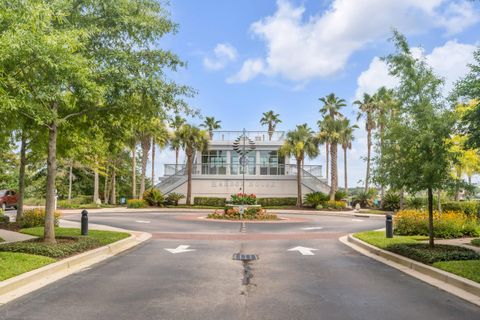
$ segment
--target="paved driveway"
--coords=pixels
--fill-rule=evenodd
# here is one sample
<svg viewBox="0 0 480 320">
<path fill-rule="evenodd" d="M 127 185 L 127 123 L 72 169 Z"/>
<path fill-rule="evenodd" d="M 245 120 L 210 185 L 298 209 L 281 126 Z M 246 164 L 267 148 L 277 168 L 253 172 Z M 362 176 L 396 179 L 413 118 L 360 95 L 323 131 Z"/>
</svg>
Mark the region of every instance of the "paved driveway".
<svg viewBox="0 0 480 320">
<path fill-rule="evenodd" d="M 153 232 L 154 238 L 139 247 L 68 277 L 0 308 L 0 319 L 72 319 L 326 319 L 479 319 L 480 308 L 371 259 L 359 254 L 337 240 L 340 235 L 353 231 L 377 229 L 383 226 L 383 221 L 360 218 L 301 216 L 306 221 L 295 223 L 263 224 L 248 224 L 242 229 L 239 223 L 206 222 L 200 219 L 182 219 L 186 214 L 172 213 L 112 213 L 92 214 L 89 221 L 119 227 Z M 232 260 L 233 253 L 258 254 L 258 260 L 247 262 Z M 236 235 L 245 234 L 234 240 L 223 240 L 222 235 Z M 307 248 L 304 256 L 298 251 L 287 251 L 298 246 Z M 213 235 L 211 240 L 197 240 L 199 234 Z M 262 234 L 271 234 L 271 240 L 262 240 Z M 67 218 L 71 220 L 79 220 L 76 214 Z M 178 253 L 172 253 L 164 249 L 177 249 Z M 164 235 L 177 235 L 175 240 Z"/>
</svg>

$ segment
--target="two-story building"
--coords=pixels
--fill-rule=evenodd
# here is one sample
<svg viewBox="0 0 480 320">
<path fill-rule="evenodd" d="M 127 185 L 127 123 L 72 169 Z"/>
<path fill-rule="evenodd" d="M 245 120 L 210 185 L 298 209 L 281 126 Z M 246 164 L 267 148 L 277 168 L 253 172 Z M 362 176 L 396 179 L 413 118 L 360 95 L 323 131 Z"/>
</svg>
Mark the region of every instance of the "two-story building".
<svg viewBox="0 0 480 320">
<path fill-rule="evenodd" d="M 297 166 L 295 162 L 291 163 L 289 158 L 279 154 L 279 150 L 284 141 L 285 132 L 277 132 L 245 131 L 245 141 L 247 153 L 244 173 L 244 165 L 240 162 L 241 156 L 234 149 L 235 139 L 239 145 L 239 149 L 243 151 L 243 144 L 242 131 L 214 131 L 207 150 L 197 153 L 194 160 L 192 175 L 192 197 L 223 197 L 227 198 L 232 194 L 240 192 L 253 193 L 260 197 L 297 197 Z M 187 185 L 186 164 L 164 164 L 164 176 L 156 186 L 165 194 L 173 192 L 187 194 Z M 302 195 L 317 190 L 328 194 L 330 189 L 322 175 L 322 165 L 305 165 L 301 168 L 302 180 Z M 243 178 L 245 178 L 245 189 L 243 190 Z M 253 143 L 254 149 L 250 150 Z"/>
</svg>

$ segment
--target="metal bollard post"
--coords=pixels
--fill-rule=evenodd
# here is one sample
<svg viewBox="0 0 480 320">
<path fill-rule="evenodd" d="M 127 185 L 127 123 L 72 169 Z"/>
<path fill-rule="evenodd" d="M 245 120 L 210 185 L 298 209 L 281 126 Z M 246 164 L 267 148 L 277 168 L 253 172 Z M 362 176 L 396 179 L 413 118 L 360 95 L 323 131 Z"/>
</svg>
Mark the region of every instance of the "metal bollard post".
<svg viewBox="0 0 480 320">
<path fill-rule="evenodd" d="M 81 221 L 81 235 L 84 236 L 88 235 L 88 211 L 86 210 L 84 210 L 80 213 L 82 214 Z"/>
<path fill-rule="evenodd" d="M 393 238 L 393 222 L 392 215 L 388 214 L 387 216 L 386 214 L 386 238 Z"/>
</svg>

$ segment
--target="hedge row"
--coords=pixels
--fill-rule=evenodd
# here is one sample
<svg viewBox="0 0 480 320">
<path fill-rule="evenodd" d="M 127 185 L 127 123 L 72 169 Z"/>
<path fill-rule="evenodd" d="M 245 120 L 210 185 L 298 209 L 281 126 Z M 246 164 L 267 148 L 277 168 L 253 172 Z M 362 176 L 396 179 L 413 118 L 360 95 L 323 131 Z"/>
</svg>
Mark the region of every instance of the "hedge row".
<svg viewBox="0 0 480 320">
<path fill-rule="evenodd" d="M 225 206 L 226 202 L 226 198 L 214 197 L 194 197 L 194 205 L 205 206 L 214 206 L 221 207 Z"/>
<path fill-rule="evenodd" d="M 442 204 L 442 210 L 449 211 L 461 212 L 466 214 L 468 216 L 475 216 L 479 218 L 480 218 L 480 201 L 455 201 L 451 202 L 447 202 Z"/>
<path fill-rule="evenodd" d="M 272 206 L 295 206 L 296 204 L 297 198 L 295 197 L 279 197 L 277 198 L 273 197 L 269 197 L 267 198 L 259 198 L 257 199 L 257 203 L 265 207 Z"/>
<path fill-rule="evenodd" d="M 257 204 L 265 207 L 272 206 L 295 206 L 297 197 L 268 197 L 266 198 L 257 198 Z M 226 205 L 227 200 L 226 198 L 212 197 L 194 197 L 194 205 L 205 206 L 213 206 L 222 207 Z"/>
</svg>

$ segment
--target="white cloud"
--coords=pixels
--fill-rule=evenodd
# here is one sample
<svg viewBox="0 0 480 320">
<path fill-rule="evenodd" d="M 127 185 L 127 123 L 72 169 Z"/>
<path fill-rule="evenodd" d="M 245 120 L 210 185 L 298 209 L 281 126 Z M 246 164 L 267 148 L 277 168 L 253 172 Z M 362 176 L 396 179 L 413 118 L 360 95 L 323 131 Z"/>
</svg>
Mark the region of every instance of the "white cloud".
<svg viewBox="0 0 480 320">
<path fill-rule="evenodd" d="M 384 86 L 388 88 L 394 88 L 398 84 L 398 80 L 394 76 L 389 75 L 388 71 L 388 67 L 385 62 L 381 61 L 378 57 L 374 57 L 369 66 L 369 68 L 361 73 L 357 80 L 357 84 L 358 86 L 355 95 L 355 100 L 361 99 L 364 93 L 367 93 L 371 95 L 375 93 L 380 87 Z"/>
<path fill-rule="evenodd" d="M 432 68 L 436 74 L 445 80 L 444 92 L 447 93 L 452 89 L 454 83 L 468 72 L 468 64 L 473 62 L 473 53 L 476 48 L 474 45 L 459 43 L 454 40 L 445 43 L 443 46 L 434 48 L 430 54 L 425 54 L 424 50 L 418 47 L 412 48 L 412 54 L 417 57 L 424 56 L 425 60 Z M 355 98 L 358 99 L 365 93 L 373 94 L 376 90 L 382 86 L 389 88 L 394 88 L 398 83 L 398 79 L 388 74 L 388 68 L 385 62 L 381 61 L 378 57 L 374 57 L 369 66 L 369 68 L 361 73 L 357 80 L 357 88 Z"/>
<path fill-rule="evenodd" d="M 205 57 L 203 61 L 204 66 L 209 70 L 220 70 L 224 68 L 228 63 L 237 59 L 237 50 L 231 45 L 227 43 L 220 43 L 215 46 L 213 53 L 214 57 Z"/>
<path fill-rule="evenodd" d="M 287 0 L 278 0 L 276 13 L 251 24 L 251 32 L 266 43 L 267 53 L 261 68 L 258 68 L 260 59 L 247 59 L 239 73 L 230 78 L 245 82 L 260 74 L 275 76 L 294 81 L 306 81 L 319 77 L 326 77 L 337 73 L 343 69 L 351 55 L 373 41 L 383 39 L 390 34 L 392 26 L 407 34 L 424 32 L 430 28 L 440 27 L 450 34 L 462 31 L 479 20 L 472 4 L 455 2 L 447 6 L 443 5 L 447 0 L 410 0 L 396 1 L 374 0 L 334 0 L 328 10 L 320 14 L 304 18 L 305 8 L 302 6 L 296 7 Z M 253 61 L 257 62 L 256 68 L 251 67 Z M 248 70 L 248 77 L 240 76 Z"/>
<path fill-rule="evenodd" d="M 227 81 L 229 83 L 238 83 L 245 82 L 251 79 L 257 75 L 257 74 L 262 73 L 265 67 L 264 68 L 264 63 L 262 59 L 249 59 L 244 62 L 242 67 L 240 71 L 236 74 L 228 78 Z"/>
</svg>

